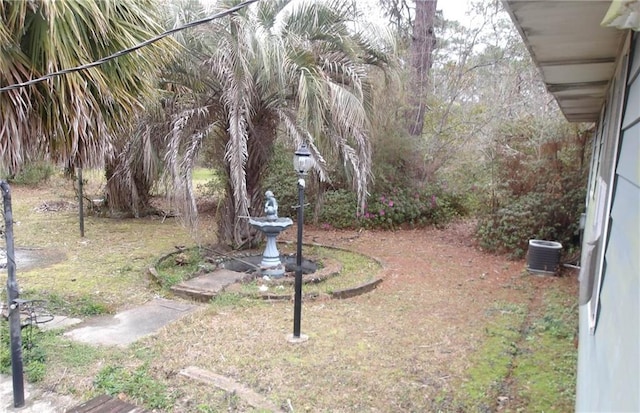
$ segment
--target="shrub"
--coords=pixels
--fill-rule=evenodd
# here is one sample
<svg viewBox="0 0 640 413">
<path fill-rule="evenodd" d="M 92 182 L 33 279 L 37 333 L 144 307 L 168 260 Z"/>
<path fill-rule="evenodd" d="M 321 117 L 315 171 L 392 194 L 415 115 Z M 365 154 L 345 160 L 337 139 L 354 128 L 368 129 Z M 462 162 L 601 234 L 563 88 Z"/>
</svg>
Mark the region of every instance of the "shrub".
<svg viewBox="0 0 640 413">
<path fill-rule="evenodd" d="M 584 187 L 569 189 L 559 197 L 545 192 L 532 192 L 510 200 L 509 204 L 480 219 L 477 228 L 476 233 L 480 246 L 489 251 L 498 252 L 509 252 L 513 258 L 522 258 L 526 253 L 529 239 L 553 240 L 562 243 L 566 250 L 575 245 L 575 234 L 578 230 L 579 218 L 584 200 Z"/>
<path fill-rule="evenodd" d="M 584 148 L 589 146 L 587 140 L 581 138 L 585 135 L 579 131 L 573 135 L 565 130 L 559 129 L 553 139 L 533 144 L 537 131 L 525 131 L 516 136 L 506 136 L 509 140 L 509 153 L 495 152 L 500 155 L 495 161 L 496 179 L 498 183 L 492 203 L 493 209 L 479 219 L 476 234 L 480 246 L 489 251 L 510 253 L 513 258 L 523 257 L 527 251 L 528 239 L 539 239 L 559 241 L 563 244 L 565 251 L 570 251 L 578 242 L 576 235 L 579 223 L 579 217 L 584 208 L 586 171 L 583 167 L 585 154 Z"/>
<path fill-rule="evenodd" d="M 446 192 L 440 185 L 435 185 L 418 190 L 395 188 L 388 193 L 372 194 L 363 212 L 357 213 L 357 203 L 355 194 L 351 191 L 339 190 L 330 191 L 325 194 L 325 202 L 320 214 L 320 222 L 323 227 L 345 228 L 396 229 L 404 226 L 415 227 L 433 226 L 442 227 L 458 216 L 464 216 L 467 212 L 460 200 L 460 196 Z"/>
<path fill-rule="evenodd" d="M 443 227 L 455 218 L 466 214 L 465 210 L 460 203 L 457 195 L 446 192 L 440 185 L 434 185 L 418 190 L 394 188 L 390 194 L 374 195 L 360 217 L 360 225 L 369 228 L 393 229 L 406 225 L 413 227 L 421 227 L 431 225 L 438 227 Z"/>
<path fill-rule="evenodd" d="M 340 188 L 339 190 L 329 191 L 324 194 L 324 204 L 319 215 L 319 221 L 323 227 L 346 228 L 353 228 L 357 226 L 356 214 L 357 206 L 357 199 L 356 194 L 352 191 L 348 191 Z"/>
<path fill-rule="evenodd" d="M 224 194 L 224 185 L 222 181 L 215 175 L 212 179 L 207 180 L 203 183 L 196 185 L 196 190 L 200 196 L 209 197 L 213 197 L 220 196 L 220 194 Z"/>
<path fill-rule="evenodd" d="M 24 165 L 21 170 L 12 177 L 10 177 L 9 181 L 17 185 L 34 186 L 48 181 L 54 172 L 54 167 L 49 162 L 43 161 L 34 161 L 36 162 L 31 162 Z"/>
</svg>

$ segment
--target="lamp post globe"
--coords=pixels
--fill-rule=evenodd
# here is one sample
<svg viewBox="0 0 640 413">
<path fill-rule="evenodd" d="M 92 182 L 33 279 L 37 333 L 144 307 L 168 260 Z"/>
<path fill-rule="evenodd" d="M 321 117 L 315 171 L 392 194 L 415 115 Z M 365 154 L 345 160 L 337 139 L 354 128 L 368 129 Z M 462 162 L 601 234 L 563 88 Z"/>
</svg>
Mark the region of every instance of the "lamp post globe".
<svg viewBox="0 0 640 413">
<path fill-rule="evenodd" d="M 310 152 L 306 144 L 307 143 L 302 143 L 299 148 L 295 152 L 293 161 L 294 169 L 298 175 L 301 178 L 307 175 L 313 164 L 313 160 Z"/>
</svg>

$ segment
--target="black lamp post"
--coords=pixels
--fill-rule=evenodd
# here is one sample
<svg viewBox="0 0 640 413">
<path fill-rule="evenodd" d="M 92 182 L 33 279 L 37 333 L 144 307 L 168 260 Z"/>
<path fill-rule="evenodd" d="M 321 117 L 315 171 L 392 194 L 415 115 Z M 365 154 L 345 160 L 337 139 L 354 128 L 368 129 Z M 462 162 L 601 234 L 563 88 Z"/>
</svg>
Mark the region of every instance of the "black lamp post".
<svg viewBox="0 0 640 413">
<path fill-rule="evenodd" d="M 301 337 L 300 329 L 301 321 L 302 297 L 302 240 L 304 216 L 304 199 L 305 177 L 313 164 L 313 160 L 306 144 L 302 144 L 295 153 L 293 162 L 295 171 L 298 175 L 297 238 L 297 249 L 296 256 L 294 310 L 294 320 L 293 335 L 291 341 L 295 342 L 306 340 L 306 336 Z"/>
</svg>

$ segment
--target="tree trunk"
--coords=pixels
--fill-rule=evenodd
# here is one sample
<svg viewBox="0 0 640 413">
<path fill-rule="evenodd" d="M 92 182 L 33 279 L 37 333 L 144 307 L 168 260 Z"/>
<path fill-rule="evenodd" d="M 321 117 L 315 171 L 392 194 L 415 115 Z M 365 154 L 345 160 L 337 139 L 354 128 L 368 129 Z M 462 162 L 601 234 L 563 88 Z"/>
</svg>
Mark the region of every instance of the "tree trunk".
<svg viewBox="0 0 640 413">
<path fill-rule="evenodd" d="M 229 182 L 226 186 L 225 197 L 219 214 L 218 225 L 218 241 L 222 244 L 227 245 L 236 250 L 248 249 L 256 247 L 259 242 L 259 235 L 256 230 L 250 226 L 248 217 L 239 216 L 236 212 L 233 191 Z M 261 211 L 262 202 L 259 196 L 261 191 L 247 189 L 250 194 L 253 192 L 253 196 L 250 195 L 250 216 L 260 216 L 263 215 L 257 211 Z"/>
<path fill-rule="evenodd" d="M 272 119 L 268 117 L 255 120 L 254 127 L 250 133 L 247 142 L 248 157 L 245 165 L 247 194 L 249 202 L 249 215 L 253 217 L 264 216 L 264 205 L 265 197 L 262 183 L 265 171 L 271 158 L 275 141 L 276 125 Z M 235 249 L 255 248 L 262 238 L 260 233 L 249 225 L 248 217 L 238 216 L 234 194 L 230 178 L 229 164 L 225 163 L 224 167 L 227 183 L 225 200 L 220 213 L 218 223 L 218 239 L 220 243 L 228 245 Z"/>
<path fill-rule="evenodd" d="M 109 215 L 116 217 L 139 217 L 144 216 L 156 211 L 151 205 L 151 196 L 150 194 L 153 183 L 151 179 L 145 175 L 141 164 L 130 165 L 126 165 L 126 160 L 119 156 L 111 160 L 105 161 L 105 169 L 106 183 L 105 187 L 106 205 L 108 208 Z"/>
<path fill-rule="evenodd" d="M 415 18 L 413 28 L 413 33 L 409 52 L 410 64 L 410 78 L 408 102 L 409 106 L 406 115 L 407 126 L 410 136 L 415 137 L 419 137 L 422 133 L 425 115 L 427 107 L 426 102 L 429 76 L 429 72 L 432 65 L 432 53 L 436 41 L 434 29 L 437 0 L 416 0 Z"/>
</svg>

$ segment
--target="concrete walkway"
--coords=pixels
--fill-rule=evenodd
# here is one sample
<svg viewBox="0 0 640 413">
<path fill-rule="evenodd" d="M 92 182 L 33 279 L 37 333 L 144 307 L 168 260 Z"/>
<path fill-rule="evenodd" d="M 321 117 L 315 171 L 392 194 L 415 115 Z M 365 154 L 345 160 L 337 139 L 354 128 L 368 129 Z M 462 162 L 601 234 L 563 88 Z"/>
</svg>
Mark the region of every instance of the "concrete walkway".
<svg viewBox="0 0 640 413">
<path fill-rule="evenodd" d="M 154 333 L 166 325 L 193 311 L 198 305 L 158 298 L 143 305 L 114 315 L 91 319 L 64 334 L 67 338 L 92 345 L 109 345 L 125 347 L 143 337 Z"/>
<path fill-rule="evenodd" d="M 109 316 L 100 317 L 84 321 L 62 317 L 56 317 L 52 322 L 39 325 L 42 329 L 73 327 L 63 335 L 70 339 L 92 345 L 105 345 L 125 347 L 143 337 L 153 334 L 166 325 L 188 314 L 197 308 L 197 305 L 184 302 L 158 298 L 138 307 Z M 23 413 L 62 413 L 83 401 L 44 391 L 26 382 L 24 388 L 25 406 L 21 408 L 14 408 L 13 380 L 10 375 L 0 375 L 0 413 L 18 412 Z"/>
</svg>

